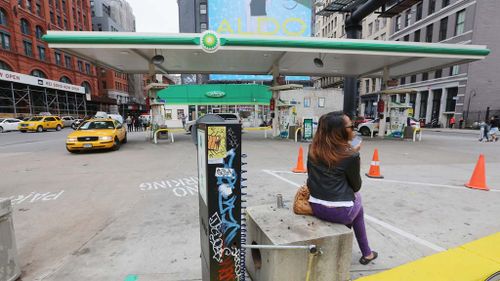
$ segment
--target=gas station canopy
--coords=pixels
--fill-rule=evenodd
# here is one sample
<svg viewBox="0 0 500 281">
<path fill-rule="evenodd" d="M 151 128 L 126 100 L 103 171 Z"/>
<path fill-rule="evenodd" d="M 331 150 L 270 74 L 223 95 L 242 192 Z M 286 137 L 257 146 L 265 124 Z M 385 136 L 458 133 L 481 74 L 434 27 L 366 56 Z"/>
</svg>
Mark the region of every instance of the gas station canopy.
<svg viewBox="0 0 500 281">
<path fill-rule="evenodd" d="M 96 32 L 78 32 L 50 31 L 43 38 L 51 48 L 57 48 L 79 56 L 99 65 L 106 66 L 125 73 L 150 73 L 150 67 L 153 56 L 165 58 L 156 61 L 155 72 L 161 73 L 180 74 L 271 74 L 274 68 L 281 75 L 382 77 L 385 66 L 389 69 L 389 77 L 398 77 L 483 59 L 491 52 L 486 46 L 405 42 L 314 38 L 279 37 L 269 36 L 221 35 L 209 30 L 200 34 L 175 34 Z M 323 64 L 314 63 L 315 59 L 321 60 Z"/>
</svg>

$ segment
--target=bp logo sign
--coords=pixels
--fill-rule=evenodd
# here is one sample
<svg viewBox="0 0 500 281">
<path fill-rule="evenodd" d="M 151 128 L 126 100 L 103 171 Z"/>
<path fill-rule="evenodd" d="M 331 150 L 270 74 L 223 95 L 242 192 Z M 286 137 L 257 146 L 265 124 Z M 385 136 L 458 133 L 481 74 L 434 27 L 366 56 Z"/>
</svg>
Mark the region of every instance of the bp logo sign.
<svg viewBox="0 0 500 281">
<path fill-rule="evenodd" d="M 217 50 L 220 46 L 220 40 L 218 36 L 215 32 L 207 30 L 201 34 L 201 44 L 202 48 L 205 52 L 212 53 L 216 52 Z"/>
<path fill-rule="evenodd" d="M 219 91 L 210 91 L 205 93 L 206 96 L 212 98 L 221 98 L 225 96 L 226 95 L 225 92 Z"/>
</svg>

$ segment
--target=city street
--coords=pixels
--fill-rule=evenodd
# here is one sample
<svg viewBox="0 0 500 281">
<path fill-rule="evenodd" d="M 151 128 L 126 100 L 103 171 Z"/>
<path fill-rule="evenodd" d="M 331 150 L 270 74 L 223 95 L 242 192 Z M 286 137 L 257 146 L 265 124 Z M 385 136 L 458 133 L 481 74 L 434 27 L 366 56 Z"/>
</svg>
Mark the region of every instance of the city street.
<svg viewBox="0 0 500 281">
<path fill-rule="evenodd" d="M 17 132 L 0 134 L 1 187 L 0 197 L 12 197 L 14 205 L 14 221 L 18 250 L 23 271 L 22 280 L 126 280 L 127 276 L 138 276 L 140 280 L 201 280 L 201 268 L 198 219 L 197 177 L 195 148 L 189 135 L 177 134 L 175 143 L 163 141 L 156 145 L 147 142 L 143 132 L 129 133 L 129 142 L 118 151 L 69 154 L 64 147 L 65 136 L 73 130 L 65 129 L 59 132 L 31 133 L 22 134 Z M 500 212 L 500 143 L 479 143 L 474 135 L 424 131 L 423 141 L 415 143 L 397 140 L 365 139 L 362 150 L 362 171 L 367 173 L 374 148 L 379 149 L 383 180 L 363 178 L 362 192 L 369 238 L 372 249 L 379 251 L 379 259 L 366 267 L 357 262 L 360 255 L 357 245 L 353 244 L 352 278 L 381 271 L 500 231 L 498 216 Z M 262 131 L 243 134 L 243 152 L 248 154 L 248 205 L 274 204 L 278 193 L 283 194 L 286 207 L 290 206 L 298 185 L 304 183 L 306 176 L 289 173 L 295 164 L 299 143 L 265 139 Z M 480 153 L 485 154 L 487 179 L 491 192 L 472 190 L 462 186 L 469 180 Z"/>
</svg>

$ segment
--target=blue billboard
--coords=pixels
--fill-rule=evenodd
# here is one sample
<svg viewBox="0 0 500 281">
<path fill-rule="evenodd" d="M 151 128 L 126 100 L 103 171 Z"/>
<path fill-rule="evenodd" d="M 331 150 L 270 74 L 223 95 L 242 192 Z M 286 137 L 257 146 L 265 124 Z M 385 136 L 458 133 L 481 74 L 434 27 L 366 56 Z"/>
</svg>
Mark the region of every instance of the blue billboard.
<svg viewBox="0 0 500 281">
<path fill-rule="evenodd" d="M 311 37 L 312 0 L 208 0 L 209 29 L 215 31 L 220 34 L 232 34 L 262 36 L 278 36 Z M 210 75 L 210 80 L 270 80 L 273 78 L 268 75 Z M 309 80 L 309 77 L 287 77 L 286 80 Z"/>
</svg>

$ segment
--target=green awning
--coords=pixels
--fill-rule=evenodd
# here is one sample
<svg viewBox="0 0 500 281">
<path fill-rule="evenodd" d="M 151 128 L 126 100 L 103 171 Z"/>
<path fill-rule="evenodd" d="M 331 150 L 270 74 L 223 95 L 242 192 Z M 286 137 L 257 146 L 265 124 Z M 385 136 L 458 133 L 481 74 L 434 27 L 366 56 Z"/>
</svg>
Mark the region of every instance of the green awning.
<svg viewBox="0 0 500 281">
<path fill-rule="evenodd" d="M 207 84 L 203 85 L 173 85 L 163 90 L 159 91 L 157 99 L 171 105 L 269 105 L 272 94 L 268 86 L 253 84 Z"/>
</svg>

